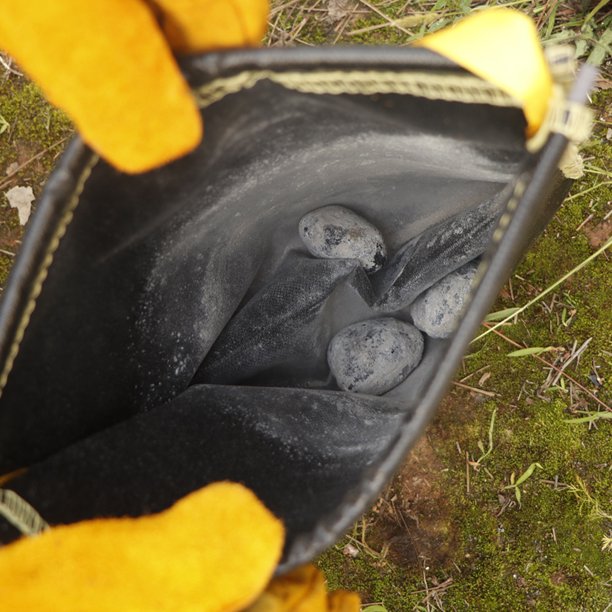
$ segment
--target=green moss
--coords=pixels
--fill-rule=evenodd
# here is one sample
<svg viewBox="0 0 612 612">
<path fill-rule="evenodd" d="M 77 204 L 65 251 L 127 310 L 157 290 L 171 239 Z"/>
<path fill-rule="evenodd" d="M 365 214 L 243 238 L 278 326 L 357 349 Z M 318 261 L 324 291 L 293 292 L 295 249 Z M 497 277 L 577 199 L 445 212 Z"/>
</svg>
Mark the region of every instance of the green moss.
<svg viewBox="0 0 612 612">
<path fill-rule="evenodd" d="M 424 588 L 418 574 L 411 575 L 403 570 L 385 561 L 381 561 L 362 553 L 355 559 L 346 556 L 342 553 L 343 541 L 339 545 L 329 550 L 318 559 L 317 565 L 324 571 L 330 590 L 345 588 L 350 584 L 350 589 L 360 594 L 363 603 L 381 603 L 391 611 L 410 610 L 424 597 L 417 592 Z"/>
<path fill-rule="evenodd" d="M 459 495 L 455 501 L 463 558 L 456 561 L 461 566 L 461 579 L 444 601 L 451 608 L 467 602 L 479 609 L 523 609 L 530 605 L 545 609 L 576 609 L 587 602 L 593 606 L 586 609 L 603 609 L 608 597 L 605 586 L 609 560 L 600 549 L 601 526 L 578 515 L 575 500 L 565 492 L 541 484 L 537 478 L 525 487 L 522 507 L 512 507 L 499 516 L 499 506 L 479 489 L 470 497 Z"/>
<path fill-rule="evenodd" d="M 4 254 L 0 254 L 0 287 L 4 286 L 8 277 L 12 264 L 12 258 Z"/>
<path fill-rule="evenodd" d="M 4 167 L 13 161 L 18 160 L 20 151 L 31 150 L 32 154 L 38 153 L 72 132 L 72 127 L 70 122 L 62 111 L 49 105 L 37 87 L 33 84 L 20 79 L 11 78 L 4 83 L 0 93 L 0 114 L 8 124 L 9 128 L 0 135 L 0 167 Z M 54 157 L 49 155 L 50 159 L 43 163 L 45 169 L 50 169 Z"/>
</svg>

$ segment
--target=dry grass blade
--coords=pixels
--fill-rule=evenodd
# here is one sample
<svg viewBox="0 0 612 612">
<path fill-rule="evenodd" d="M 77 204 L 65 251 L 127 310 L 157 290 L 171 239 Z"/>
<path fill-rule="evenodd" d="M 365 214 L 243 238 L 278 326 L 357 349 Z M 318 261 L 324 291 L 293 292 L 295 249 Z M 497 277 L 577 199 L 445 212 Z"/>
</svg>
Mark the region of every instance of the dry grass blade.
<svg viewBox="0 0 612 612">
<path fill-rule="evenodd" d="M 588 338 L 581 346 L 580 348 L 572 352 L 572 353 L 559 370 L 554 378 L 551 383 L 551 387 L 552 386 L 556 385 L 563 374 L 565 370 L 573 361 L 577 360 L 584 351 L 588 346 L 592 339 L 593 338 Z"/>
<path fill-rule="evenodd" d="M 394 26 L 399 28 L 406 27 L 413 28 L 431 24 L 441 17 L 436 13 L 424 13 L 411 15 L 394 20 L 390 19 L 387 23 L 375 24 L 350 31 L 347 35 L 351 36 L 369 33 L 384 28 Z"/>
<path fill-rule="evenodd" d="M 2 53 L 0 53 L 0 63 L 5 69 L 7 73 L 12 74 L 19 77 L 23 77 L 23 73 L 20 72 L 16 70 L 12 67 L 12 59 L 7 61 Z"/>
<path fill-rule="evenodd" d="M 603 181 L 584 190 L 571 195 L 566 198 L 565 201 L 570 201 L 577 198 L 581 197 L 595 190 L 612 184 L 612 181 Z"/>
<path fill-rule="evenodd" d="M 398 21 L 391 18 L 375 6 L 366 0 L 358 0 L 360 2 L 385 20 L 389 25 L 398 29 L 409 36 L 412 36 L 412 32 L 404 28 Z"/>
<path fill-rule="evenodd" d="M 270 18 L 275 16 L 290 7 L 303 3 L 303 0 L 289 0 L 289 1 L 274 7 L 270 10 L 269 15 Z"/>
<path fill-rule="evenodd" d="M 457 381 L 453 381 L 453 385 L 473 392 L 479 394 L 489 397 L 496 397 L 500 394 L 470 386 Z"/>
<path fill-rule="evenodd" d="M 430 586 L 425 575 L 423 575 L 423 580 L 425 588 L 420 590 L 412 591 L 413 595 L 425 594 L 425 597 L 421 600 L 421 604 L 427 606 L 427 609 L 430 609 L 432 599 L 441 610 L 442 602 L 440 598 L 449 588 L 453 586 L 454 581 L 452 577 L 451 577 L 436 585 Z"/>
</svg>

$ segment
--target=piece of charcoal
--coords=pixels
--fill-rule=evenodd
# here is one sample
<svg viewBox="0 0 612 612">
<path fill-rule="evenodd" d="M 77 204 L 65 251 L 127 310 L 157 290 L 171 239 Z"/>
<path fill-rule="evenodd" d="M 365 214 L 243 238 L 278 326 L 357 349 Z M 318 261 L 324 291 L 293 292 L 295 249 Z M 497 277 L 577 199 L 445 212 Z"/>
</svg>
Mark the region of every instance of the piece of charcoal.
<svg viewBox="0 0 612 612">
<path fill-rule="evenodd" d="M 302 239 L 309 252 L 316 257 L 339 259 L 355 259 L 359 260 L 365 271 L 371 273 L 379 269 L 385 263 L 387 251 L 383 238 L 379 230 L 367 221 L 347 208 L 335 205 L 331 205 L 314 210 L 303 216 L 299 223 L 299 232 Z"/>
<path fill-rule="evenodd" d="M 424 342 L 422 335 L 414 326 L 393 318 L 383 318 L 363 321 L 346 327 L 333 337 L 328 349 L 328 363 L 339 387 L 346 391 L 380 395 L 392 389 L 402 382 L 419 363 L 423 354 Z"/>
<path fill-rule="evenodd" d="M 385 313 L 397 312 L 407 307 L 424 291 L 448 274 L 483 254 L 490 242 L 492 232 L 496 226 L 500 211 L 507 198 L 510 187 L 508 187 L 489 200 L 484 202 L 474 209 L 460 213 L 420 234 L 407 242 L 383 269 L 372 276 L 372 282 L 378 298 L 374 305 L 375 310 Z"/>
<path fill-rule="evenodd" d="M 469 297 L 474 277 L 478 267 L 478 262 L 471 262 L 449 274 L 435 284 L 418 297 L 411 305 L 410 312 L 415 326 L 431 337 L 438 338 L 445 338 L 451 335 L 456 328 L 465 305 Z"/>
</svg>

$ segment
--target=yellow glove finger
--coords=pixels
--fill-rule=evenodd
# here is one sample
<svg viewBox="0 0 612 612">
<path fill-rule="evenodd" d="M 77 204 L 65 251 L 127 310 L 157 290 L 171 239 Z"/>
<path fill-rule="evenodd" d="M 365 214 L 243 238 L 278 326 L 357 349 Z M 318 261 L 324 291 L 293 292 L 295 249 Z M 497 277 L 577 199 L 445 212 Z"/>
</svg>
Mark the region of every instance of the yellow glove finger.
<svg viewBox="0 0 612 612">
<path fill-rule="evenodd" d="M 152 5 L 156 8 L 160 25 L 171 47 L 180 54 L 213 49 L 247 46 L 254 46 L 259 44 L 265 32 L 269 8 L 268 0 L 150 0 Z"/>
<path fill-rule="evenodd" d="M 216 483 L 189 495 L 163 513 L 139 518 L 99 519 L 54 528 L 38 536 L 22 539 L 2 549 L 0 556 L 0 584 L 11 588 L 2 588 L 2 609 L 14 612 L 38 612 L 73 611 L 106 612 L 110 610 L 228 612 L 240 610 L 251 603 L 266 586 L 280 558 L 284 536 L 282 525 L 248 489 L 234 483 Z"/>
<path fill-rule="evenodd" d="M 311 565 L 307 565 L 299 568 L 284 576 L 274 579 L 268 586 L 266 590 L 254 604 L 248 608 L 246 612 L 360 612 L 360 597 L 356 594 L 343 591 L 337 591 L 328 595 L 324 577 L 321 572 Z"/>
<path fill-rule="evenodd" d="M 141 0 L 64 0 L 57 2 L 42 0 L 6 0 L 3 4 L 3 15 L 0 21 L 0 45 L 8 51 L 38 84 L 51 102 L 65 110 L 74 122 L 85 141 L 117 167 L 128 172 L 139 172 L 183 155 L 195 147 L 201 139 L 202 131 L 200 115 L 152 13 Z"/>
<path fill-rule="evenodd" d="M 522 105 L 527 122 L 527 133 L 530 137 L 538 130 L 544 120 L 551 97 L 553 82 L 534 23 L 530 18 L 516 10 L 500 8 L 476 12 L 452 26 L 430 35 L 415 43 L 447 57 L 482 78 L 496 85 L 519 101 Z"/>
<path fill-rule="evenodd" d="M 182 77 L 152 8 L 141 0 L 64 0 L 52 3 L 47 0 L 4 0 L 0 22 L 0 47 L 6 50 L 40 86 L 50 101 L 66 111 L 87 143 L 115 166 L 126 172 L 142 172 L 182 156 L 197 146 L 202 136 L 202 122 L 191 93 Z M 214 0 L 190 3 L 177 1 L 160 3 L 166 30 L 178 47 L 185 50 L 211 48 L 232 47 L 256 43 L 265 26 L 266 1 Z M 193 21 L 188 13 L 193 9 Z"/>
</svg>

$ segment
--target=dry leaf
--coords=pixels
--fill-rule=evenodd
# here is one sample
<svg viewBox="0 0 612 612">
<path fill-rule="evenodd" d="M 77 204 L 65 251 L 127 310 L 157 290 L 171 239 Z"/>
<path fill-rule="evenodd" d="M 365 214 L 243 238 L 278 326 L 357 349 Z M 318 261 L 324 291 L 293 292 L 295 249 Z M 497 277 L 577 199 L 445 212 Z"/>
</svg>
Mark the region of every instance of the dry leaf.
<svg viewBox="0 0 612 612">
<path fill-rule="evenodd" d="M 354 546 L 349 543 L 343 548 L 343 554 L 351 558 L 356 558 L 359 554 L 359 550 Z"/>
<path fill-rule="evenodd" d="M 7 167 L 6 171 L 6 175 L 9 176 L 15 172 L 19 167 L 19 165 L 17 162 L 13 162 Z"/>
<path fill-rule="evenodd" d="M 481 377 L 478 382 L 478 386 L 482 387 L 491 376 L 491 372 L 485 372 Z"/>
<path fill-rule="evenodd" d="M 6 192 L 5 194 L 10 206 L 17 209 L 19 217 L 19 221 L 21 225 L 25 225 L 29 218 L 31 211 L 31 205 L 34 199 L 34 195 L 31 187 L 15 186 Z"/>
</svg>

